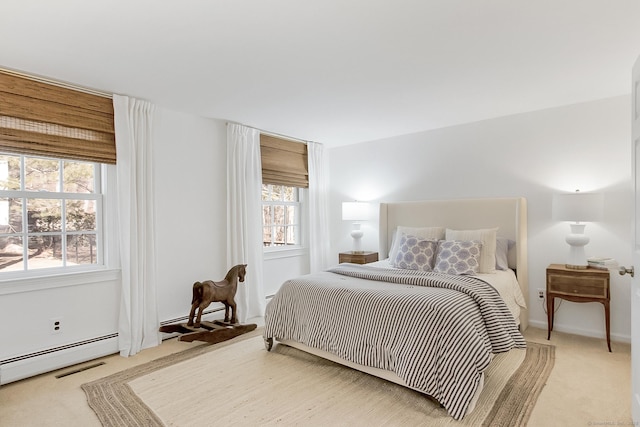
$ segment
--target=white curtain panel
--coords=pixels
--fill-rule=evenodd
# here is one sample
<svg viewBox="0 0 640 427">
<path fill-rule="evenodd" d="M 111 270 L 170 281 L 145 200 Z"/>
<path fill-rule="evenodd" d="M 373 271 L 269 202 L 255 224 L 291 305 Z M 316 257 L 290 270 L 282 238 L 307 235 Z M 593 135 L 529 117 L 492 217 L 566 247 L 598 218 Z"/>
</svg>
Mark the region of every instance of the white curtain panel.
<svg viewBox="0 0 640 427">
<path fill-rule="evenodd" d="M 327 269 L 332 263 L 330 258 L 329 225 L 328 196 L 328 169 L 327 158 L 323 144 L 309 141 L 307 145 L 308 153 L 309 185 L 309 225 L 310 233 L 309 242 L 310 264 L 310 272 L 313 273 Z"/>
<path fill-rule="evenodd" d="M 248 319 L 264 315 L 266 305 L 263 278 L 262 202 L 261 194 L 262 188 L 260 134 L 257 130 L 236 124 L 227 124 L 227 131 L 227 251 L 228 269 L 238 264 L 247 264 L 247 273 L 244 284 L 239 282 L 235 300 L 237 305 L 238 318 L 243 324 Z"/>
<path fill-rule="evenodd" d="M 151 103 L 124 96 L 114 95 L 114 113 L 117 155 L 117 194 L 118 230 L 122 284 L 119 324 L 119 348 L 121 356 L 127 357 L 136 354 L 142 349 L 158 345 L 161 341 L 159 330 L 156 289 L 156 272 L 153 185 L 152 166 L 152 120 L 155 107 Z"/>
</svg>

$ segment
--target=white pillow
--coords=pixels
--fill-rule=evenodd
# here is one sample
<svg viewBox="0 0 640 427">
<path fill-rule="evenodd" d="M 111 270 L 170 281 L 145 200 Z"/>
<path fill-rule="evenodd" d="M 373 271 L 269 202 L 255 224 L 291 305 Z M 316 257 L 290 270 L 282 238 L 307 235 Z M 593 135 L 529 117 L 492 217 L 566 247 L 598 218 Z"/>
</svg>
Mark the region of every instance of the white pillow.
<svg viewBox="0 0 640 427">
<path fill-rule="evenodd" d="M 400 241 L 403 235 L 410 235 L 420 239 L 443 240 L 445 236 L 445 227 L 414 227 L 398 226 L 395 232 L 389 254 L 389 259 L 393 267 L 393 260 L 395 260 L 397 256 Z"/>
<path fill-rule="evenodd" d="M 474 240 L 482 242 L 481 254 L 480 259 L 479 273 L 495 273 L 496 269 L 496 241 L 498 228 L 470 230 L 458 230 L 446 229 L 446 240 L 472 241 Z"/>
<path fill-rule="evenodd" d="M 508 270 L 510 265 L 516 265 L 514 260 L 513 264 L 510 263 L 509 254 L 512 249 L 515 245 L 515 241 L 502 237 L 497 237 L 496 242 L 496 270 Z"/>
</svg>

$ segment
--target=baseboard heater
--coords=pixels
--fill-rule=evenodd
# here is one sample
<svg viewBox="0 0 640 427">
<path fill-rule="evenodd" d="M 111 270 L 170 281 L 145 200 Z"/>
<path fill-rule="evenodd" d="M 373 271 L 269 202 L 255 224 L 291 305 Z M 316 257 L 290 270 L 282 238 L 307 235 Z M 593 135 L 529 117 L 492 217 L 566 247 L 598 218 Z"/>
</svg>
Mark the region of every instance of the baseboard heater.
<svg viewBox="0 0 640 427">
<path fill-rule="evenodd" d="M 37 375 L 74 365 L 118 352 L 118 334 L 114 333 L 57 347 L 22 355 L 8 359 L 0 360 L 0 385 L 6 384 Z"/>
<path fill-rule="evenodd" d="M 6 384 L 23 379 L 106 356 L 118 353 L 118 334 L 114 333 L 81 341 L 0 360 L 0 385 Z M 162 321 L 161 325 L 179 322 L 188 320 L 188 316 Z M 205 311 L 204 316 L 224 310 L 224 306 Z M 171 338 L 174 334 L 163 334 L 163 339 Z"/>
</svg>

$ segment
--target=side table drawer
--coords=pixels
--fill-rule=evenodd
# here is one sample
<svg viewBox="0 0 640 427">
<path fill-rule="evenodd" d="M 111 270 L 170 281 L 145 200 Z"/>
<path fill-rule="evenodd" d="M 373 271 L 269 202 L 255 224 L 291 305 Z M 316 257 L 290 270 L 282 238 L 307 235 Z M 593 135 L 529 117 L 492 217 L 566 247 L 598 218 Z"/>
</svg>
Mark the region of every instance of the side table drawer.
<svg viewBox="0 0 640 427">
<path fill-rule="evenodd" d="M 607 283 L 606 279 L 595 277 L 581 277 L 578 282 L 575 277 L 567 276 L 560 274 L 548 274 L 548 281 L 549 291 L 556 293 L 570 295 L 584 296 L 600 298 L 607 298 Z"/>
<path fill-rule="evenodd" d="M 350 253 L 339 253 L 339 263 L 346 263 L 365 264 L 373 262 L 378 261 L 378 252 Z"/>
</svg>

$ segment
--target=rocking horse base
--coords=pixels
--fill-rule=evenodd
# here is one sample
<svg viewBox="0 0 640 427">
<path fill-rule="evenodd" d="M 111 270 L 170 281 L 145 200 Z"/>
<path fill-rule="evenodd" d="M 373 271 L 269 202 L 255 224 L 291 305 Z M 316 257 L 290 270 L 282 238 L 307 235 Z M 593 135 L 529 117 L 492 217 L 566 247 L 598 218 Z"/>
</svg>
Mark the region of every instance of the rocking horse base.
<svg viewBox="0 0 640 427">
<path fill-rule="evenodd" d="M 189 326 L 185 323 L 165 325 L 160 327 L 159 331 L 167 333 L 179 333 L 184 334 L 179 337 L 179 341 L 191 342 L 194 341 L 202 341 L 213 344 L 228 340 L 235 337 L 254 330 L 257 328 L 257 324 L 233 324 L 226 322 L 216 320 L 212 322 L 202 320 L 200 328 Z"/>
</svg>

